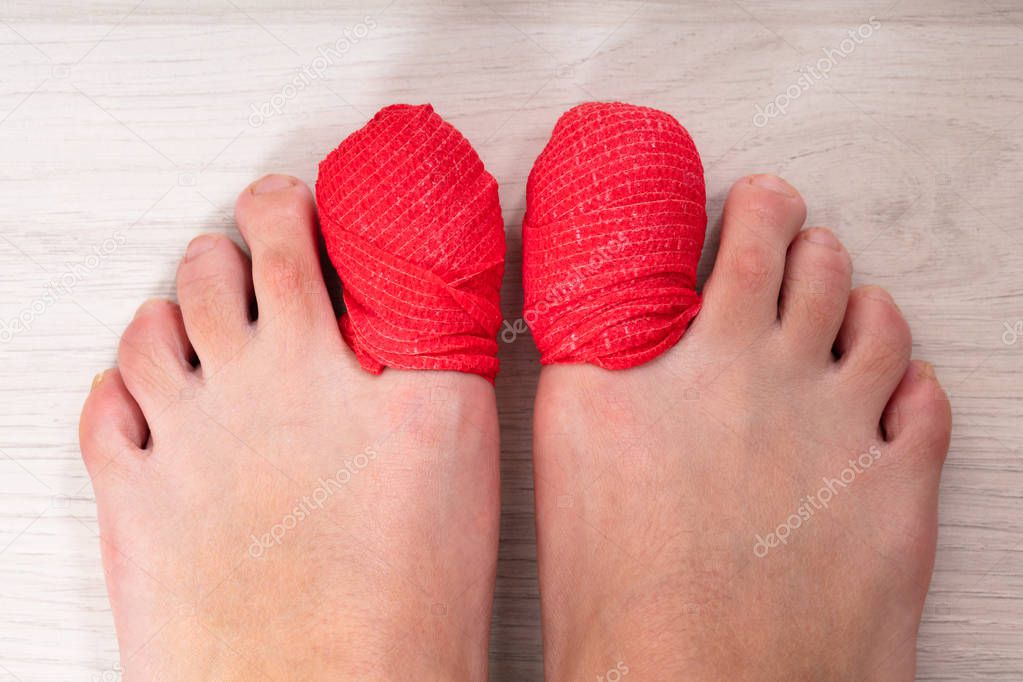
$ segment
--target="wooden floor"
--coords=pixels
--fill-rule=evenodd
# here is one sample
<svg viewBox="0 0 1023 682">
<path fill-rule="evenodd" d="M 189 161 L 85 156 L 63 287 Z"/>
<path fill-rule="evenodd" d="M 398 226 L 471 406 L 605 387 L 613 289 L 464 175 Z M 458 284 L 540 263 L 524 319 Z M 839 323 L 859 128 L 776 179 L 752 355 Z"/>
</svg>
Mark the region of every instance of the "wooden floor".
<svg viewBox="0 0 1023 682">
<path fill-rule="evenodd" d="M 520 317 L 520 233 L 526 175 L 560 112 L 585 100 L 622 100 L 664 108 L 688 126 L 705 159 L 713 230 L 729 183 L 750 171 L 770 171 L 790 179 L 808 199 L 811 223 L 833 226 L 854 255 L 857 283 L 875 282 L 892 290 L 913 325 L 915 355 L 931 359 L 953 399 L 955 431 L 942 489 L 940 547 L 919 645 L 920 680 L 1023 680 L 1023 179 L 1023 5 L 1016 0 L 961 2 L 926 0 L 690 3 L 384 0 L 329 11 L 310 1 L 212 0 L 180 6 L 168 0 L 81 3 L 8 0 L 0 16 L 0 528 L 0 680 L 117 680 L 117 649 L 100 566 L 93 494 L 78 454 L 75 423 L 93 373 L 114 363 L 115 343 L 137 305 L 147 297 L 172 296 L 175 266 L 188 239 L 204 230 L 232 233 L 232 203 L 239 189 L 262 173 L 280 170 L 314 182 L 318 159 L 386 103 L 431 102 L 472 141 L 500 183 L 510 246 L 504 305 L 508 319 Z M 492 644 L 492 679 L 517 681 L 541 678 L 530 458 L 530 413 L 538 367 L 531 341 L 525 336 L 501 348 L 503 372 L 498 382 L 503 444 L 503 522 Z M 710 269 L 714 237 L 702 271 Z"/>
</svg>

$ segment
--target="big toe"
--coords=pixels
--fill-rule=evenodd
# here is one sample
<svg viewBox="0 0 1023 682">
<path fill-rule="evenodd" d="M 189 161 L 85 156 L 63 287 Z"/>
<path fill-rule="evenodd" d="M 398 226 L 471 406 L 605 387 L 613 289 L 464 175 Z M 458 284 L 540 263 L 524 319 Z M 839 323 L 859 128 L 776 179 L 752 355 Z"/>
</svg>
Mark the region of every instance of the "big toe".
<svg viewBox="0 0 1023 682">
<path fill-rule="evenodd" d="M 392 105 L 382 110 L 365 126 L 348 137 L 321 162 L 316 191 L 321 224 L 327 251 L 344 285 L 345 310 L 340 328 L 363 368 L 378 374 L 383 368 L 449 370 L 477 374 L 493 381 L 498 369 L 496 334 L 501 324 L 500 287 L 504 269 L 505 240 L 497 183 L 467 139 L 429 106 Z"/>
<path fill-rule="evenodd" d="M 700 308 L 695 275 L 706 227 L 705 194 L 702 164 L 692 138 L 677 120 L 663 111 L 621 103 L 587 103 L 570 110 L 559 119 L 549 142 L 536 161 L 529 178 L 523 236 L 524 317 L 531 327 L 543 363 L 589 363 L 608 369 L 625 369 L 650 361 L 677 343 Z"/>
<path fill-rule="evenodd" d="M 177 271 L 177 291 L 186 330 L 205 373 L 214 372 L 235 357 L 249 338 L 251 330 L 249 316 L 253 297 L 251 267 L 246 257 L 232 241 L 225 237 L 213 235 L 203 235 L 191 241 Z"/>
</svg>

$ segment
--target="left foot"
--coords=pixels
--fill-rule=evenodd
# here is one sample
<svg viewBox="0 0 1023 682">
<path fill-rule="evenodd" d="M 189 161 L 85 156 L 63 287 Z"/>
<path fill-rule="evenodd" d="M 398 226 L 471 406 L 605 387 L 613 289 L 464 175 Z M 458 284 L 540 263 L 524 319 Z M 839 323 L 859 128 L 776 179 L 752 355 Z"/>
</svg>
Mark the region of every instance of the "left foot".
<svg viewBox="0 0 1023 682">
<path fill-rule="evenodd" d="M 643 366 L 610 372 L 590 365 L 554 365 L 542 369 L 535 414 L 535 453 L 538 547 L 547 677 L 552 680 L 602 679 L 683 680 L 913 680 L 915 640 L 934 558 L 938 485 L 950 433 L 949 405 L 928 364 L 910 361 L 910 330 L 891 297 L 876 286 L 850 290 L 851 258 L 835 236 L 824 228 L 803 229 L 804 201 L 790 185 L 772 176 L 756 176 L 736 182 L 725 205 L 720 249 L 699 317 L 677 345 Z"/>
<path fill-rule="evenodd" d="M 127 680 L 365 679 L 476 680 L 485 678 L 490 610 L 495 572 L 498 519 L 498 432 L 493 387 L 480 376 L 450 372 L 388 370 L 375 377 L 363 372 L 341 337 L 321 275 L 315 244 L 315 208 L 308 189 L 292 177 L 268 176 L 240 194 L 236 211 L 239 227 L 252 253 L 252 263 L 228 238 L 208 235 L 192 241 L 178 271 L 178 304 L 157 300 L 143 305 L 121 339 L 117 369 L 105 372 L 85 403 L 80 426 L 81 447 L 96 493 L 105 570 Z M 249 319 L 255 301 L 259 318 Z"/>
</svg>

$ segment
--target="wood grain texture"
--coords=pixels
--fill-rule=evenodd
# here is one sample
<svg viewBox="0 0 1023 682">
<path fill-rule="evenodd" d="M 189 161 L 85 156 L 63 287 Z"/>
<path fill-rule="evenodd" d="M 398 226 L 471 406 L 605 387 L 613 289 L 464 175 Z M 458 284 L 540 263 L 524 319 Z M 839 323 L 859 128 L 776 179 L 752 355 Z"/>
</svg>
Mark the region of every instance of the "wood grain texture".
<svg viewBox="0 0 1023 682">
<path fill-rule="evenodd" d="M 891 289 L 914 327 L 914 355 L 932 360 L 954 400 L 955 430 L 942 490 L 940 547 L 919 644 L 919 680 L 1023 680 L 1023 278 L 1023 201 L 1023 5 L 1013 0 L 960 3 L 943 0 L 700 3 L 491 1 L 451 3 L 387 0 L 328 9 L 328 3 L 230 0 L 179 4 L 161 0 L 45 3 L 8 0 L 0 17 L 0 368 L 0 680 L 116 680 L 117 649 L 100 566 L 92 489 L 79 459 L 76 434 L 78 411 L 94 372 L 113 364 L 117 337 L 144 298 L 173 295 L 173 273 L 186 241 L 203 230 L 233 233 L 232 205 L 237 192 L 262 172 L 285 171 L 313 183 L 319 158 L 386 103 L 429 101 L 472 141 L 499 182 L 510 241 L 504 304 L 509 321 L 520 317 L 520 230 L 527 173 L 560 112 L 585 100 L 622 100 L 664 108 L 688 126 L 705 159 L 711 215 L 716 219 L 731 181 L 754 170 L 782 174 L 805 193 L 812 223 L 833 226 L 854 255 L 857 283 L 874 282 Z M 501 346 L 503 372 L 497 383 L 503 443 L 503 519 L 492 649 L 492 679 L 520 681 L 542 678 L 530 460 L 530 416 L 538 365 L 528 334 Z M 873 30 L 848 50 L 849 33 L 866 25 Z M 832 59 L 826 78 L 805 70 Z M 756 115 L 776 99 L 786 113 Z M 712 264 L 717 224 L 701 270 Z"/>
</svg>

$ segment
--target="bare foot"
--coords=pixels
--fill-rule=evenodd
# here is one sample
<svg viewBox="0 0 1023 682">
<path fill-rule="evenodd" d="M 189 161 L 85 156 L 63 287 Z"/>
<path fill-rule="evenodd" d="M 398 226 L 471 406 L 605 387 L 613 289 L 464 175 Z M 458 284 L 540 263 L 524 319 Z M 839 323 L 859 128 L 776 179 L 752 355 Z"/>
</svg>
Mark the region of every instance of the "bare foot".
<svg viewBox="0 0 1023 682">
<path fill-rule="evenodd" d="M 834 235 L 824 228 L 803 229 L 805 203 L 791 186 L 769 175 L 739 180 L 726 202 L 720 250 L 699 317 L 677 347 L 642 367 L 613 373 L 585 365 L 557 365 L 542 370 L 535 417 L 535 461 L 540 572 L 547 674 L 550 680 L 617 680 L 629 674 L 644 680 L 912 680 L 915 666 L 915 639 L 934 560 L 939 476 L 950 438 L 950 407 L 928 364 L 910 361 L 910 329 L 887 292 L 871 286 L 850 291 L 852 261 Z"/>
<path fill-rule="evenodd" d="M 166 300 L 146 303 L 123 335 L 116 369 L 103 374 L 84 406 L 80 432 L 82 451 L 96 491 L 106 576 L 127 680 L 484 679 L 498 527 L 498 433 L 493 388 L 478 375 L 388 370 L 376 378 L 362 371 L 341 337 L 321 276 L 315 245 L 315 208 L 309 190 L 291 177 L 268 176 L 240 195 L 235 215 L 253 262 L 225 237 L 205 236 L 192 241 L 177 275 L 179 306 Z M 259 318 L 249 319 L 255 300 Z"/>
</svg>

